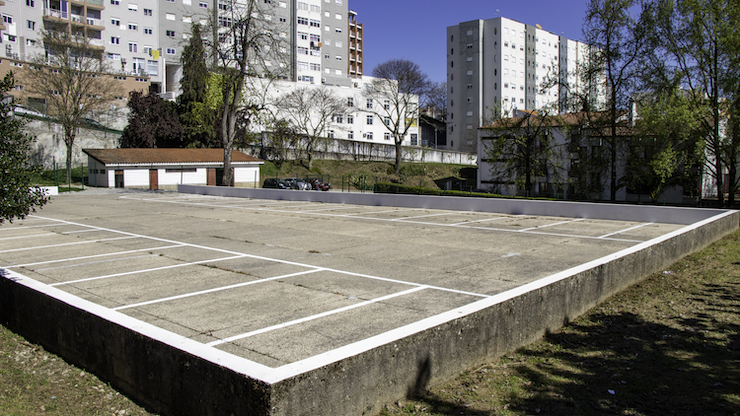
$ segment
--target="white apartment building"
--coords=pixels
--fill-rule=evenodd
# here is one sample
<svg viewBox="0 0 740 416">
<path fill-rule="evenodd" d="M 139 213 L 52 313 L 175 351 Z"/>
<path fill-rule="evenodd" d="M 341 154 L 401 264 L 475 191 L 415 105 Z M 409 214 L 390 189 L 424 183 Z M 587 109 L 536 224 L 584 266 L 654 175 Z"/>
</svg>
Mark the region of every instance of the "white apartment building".
<svg viewBox="0 0 740 416">
<path fill-rule="evenodd" d="M 557 112 L 566 111 L 561 98 L 567 94 L 566 84 L 578 85 L 575 70 L 579 62 L 588 57 L 586 45 L 544 30 L 538 25 L 528 25 L 506 18 L 500 17 L 492 19 L 465 22 L 447 28 L 447 73 L 448 99 L 447 124 L 448 149 L 458 151 L 475 152 L 477 147 L 477 129 L 497 117 L 513 114 L 517 110 L 547 110 Z"/>
<path fill-rule="evenodd" d="M 189 40 L 191 23 L 196 22 L 205 24 L 212 19 L 217 19 L 220 26 L 230 26 L 230 12 L 241 0 L 12 0 L 0 5 L 2 17 L 0 56 L 20 63 L 45 52 L 41 39 L 43 30 L 65 25 L 84 32 L 93 46 L 100 48 L 108 59 L 112 70 L 122 77 L 132 78 L 136 89 L 148 89 L 150 83 L 154 90 L 173 100 L 179 93 L 179 81 L 182 75 L 181 52 Z M 264 8 L 265 18 L 274 21 L 279 37 L 285 40 L 285 51 L 290 68 L 288 80 L 306 84 L 350 85 L 350 67 L 352 76 L 361 75 L 362 25 L 355 21 L 356 14 L 348 10 L 348 0 L 267 0 L 259 5 Z M 360 66 L 357 71 L 358 49 Z"/>
</svg>

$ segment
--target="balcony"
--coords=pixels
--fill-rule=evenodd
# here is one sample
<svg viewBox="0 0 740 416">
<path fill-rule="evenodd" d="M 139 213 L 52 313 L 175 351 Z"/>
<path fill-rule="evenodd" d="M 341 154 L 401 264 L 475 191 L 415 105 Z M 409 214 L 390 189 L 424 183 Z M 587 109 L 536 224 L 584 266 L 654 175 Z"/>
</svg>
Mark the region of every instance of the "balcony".
<svg viewBox="0 0 740 416">
<path fill-rule="evenodd" d="M 69 19 L 69 15 L 67 11 L 63 11 L 54 9 L 45 9 L 44 12 L 44 18 L 55 18 L 61 20 L 67 20 Z"/>
</svg>

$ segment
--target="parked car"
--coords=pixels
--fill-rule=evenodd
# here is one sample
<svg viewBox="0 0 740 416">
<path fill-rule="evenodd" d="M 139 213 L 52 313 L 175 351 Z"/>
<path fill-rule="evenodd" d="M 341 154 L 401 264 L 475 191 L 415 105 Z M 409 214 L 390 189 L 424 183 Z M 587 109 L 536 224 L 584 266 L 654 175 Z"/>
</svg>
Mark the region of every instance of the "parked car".
<svg viewBox="0 0 740 416">
<path fill-rule="evenodd" d="M 283 178 L 282 180 L 288 185 L 290 189 L 305 190 L 310 190 L 312 186 L 302 179 L 293 177 L 291 178 Z"/>
<path fill-rule="evenodd" d="M 284 181 L 284 180 L 276 178 L 267 178 L 263 183 L 263 184 L 262 188 L 285 189 L 290 189 L 290 188 L 289 184 Z"/>
<path fill-rule="evenodd" d="M 310 185 L 311 185 L 311 189 L 316 190 L 327 191 L 331 188 L 331 184 L 327 182 L 324 182 L 317 178 L 313 178 L 315 179 L 309 179 Z"/>
</svg>

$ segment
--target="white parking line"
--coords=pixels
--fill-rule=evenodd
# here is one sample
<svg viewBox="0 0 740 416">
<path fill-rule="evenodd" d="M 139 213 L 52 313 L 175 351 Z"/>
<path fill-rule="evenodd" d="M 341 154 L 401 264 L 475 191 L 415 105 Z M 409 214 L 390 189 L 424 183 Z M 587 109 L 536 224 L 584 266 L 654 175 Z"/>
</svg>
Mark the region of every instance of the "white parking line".
<svg viewBox="0 0 740 416">
<path fill-rule="evenodd" d="M 262 283 L 273 281 L 286 278 L 318 272 L 325 269 L 317 268 L 316 269 L 284 275 L 268 278 L 261 279 L 220 287 L 174 296 L 163 298 L 112 308 L 114 310 L 122 310 L 159 303 L 191 297 L 226 290 Z"/>
<path fill-rule="evenodd" d="M 216 259 L 204 260 L 173 265 L 154 268 L 118 273 L 94 277 L 79 279 L 71 281 L 61 282 L 50 284 L 52 287 L 92 281 L 135 274 L 151 272 L 176 268 L 202 264 L 210 262 L 224 261 L 246 257 L 245 255 L 237 255 L 239 256 L 234 256 Z"/>
<path fill-rule="evenodd" d="M 630 231 L 650 225 L 655 224 L 652 222 L 648 223 L 646 223 L 635 226 L 625 229 L 607 234 L 597 237 L 598 238 L 605 238 L 618 234 Z"/>
<path fill-rule="evenodd" d="M 443 213 L 431 214 L 416 216 L 405 217 L 393 219 L 390 221 L 404 221 L 417 218 L 423 218 L 437 216 L 453 215 L 456 213 L 450 212 L 445 212 Z"/>
<path fill-rule="evenodd" d="M 43 233 L 45 234 L 40 234 L 21 236 L 20 236 L 0 238 L 0 241 L 11 240 L 19 239 L 34 238 L 39 237 L 52 236 L 57 235 L 54 233 Z"/>
<path fill-rule="evenodd" d="M 498 216 L 500 217 L 489 218 L 477 220 L 468 221 L 459 223 L 449 224 L 452 226 L 463 226 L 469 224 L 484 222 L 500 220 L 504 219 L 515 218 L 511 216 Z"/>
<path fill-rule="evenodd" d="M 33 266 L 37 265 L 61 262 L 71 261 L 82 260 L 100 257 L 118 255 L 128 254 L 138 252 L 182 247 L 185 245 L 179 244 L 177 245 L 165 246 L 141 249 L 118 252 L 107 253 L 85 256 L 70 258 L 30 263 L 16 265 L 4 266 L 2 267 L 11 268 L 16 268 Z"/>
<path fill-rule="evenodd" d="M 80 230 L 65 232 L 59 233 L 64 235 L 71 234 L 83 233 L 90 232 L 97 232 L 100 230 L 94 229 L 88 229 L 84 230 Z"/>
<path fill-rule="evenodd" d="M 153 254 L 147 255 L 126 257 L 111 259 L 102 260 L 80 263 L 69 265 L 60 266 L 37 269 L 33 269 L 33 271 L 38 272 L 59 269 L 87 266 L 88 265 L 106 263 L 117 261 L 137 259 L 141 258 L 154 257 L 159 257 L 159 255 Z"/>
<path fill-rule="evenodd" d="M 392 294 L 336 309 L 290 321 L 241 334 L 204 344 L 210 346 L 215 346 L 264 333 L 306 322 L 344 312 L 361 307 L 366 306 L 394 298 L 407 295 L 428 288 L 423 286 L 419 286 L 414 288 Z"/>
<path fill-rule="evenodd" d="M 84 241 L 68 243 L 64 243 L 51 245 L 30 247 L 19 248 L 15 249 L 1 250 L 0 253 L 5 253 L 23 251 L 43 249 L 60 247 L 67 246 L 86 244 L 101 242 L 113 241 L 138 238 L 139 237 L 133 236 L 127 236 L 123 237 L 117 237 L 104 239 L 100 239 Z"/>
<path fill-rule="evenodd" d="M 533 230 L 538 229 L 554 226 L 571 223 L 585 220 L 583 218 L 579 218 L 577 219 L 576 219 L 565 221 L 554 223 L 537 226 L 528 228 L 521 230 L 517 230 L 520 232 L 524 232 Z"/>
</svg>

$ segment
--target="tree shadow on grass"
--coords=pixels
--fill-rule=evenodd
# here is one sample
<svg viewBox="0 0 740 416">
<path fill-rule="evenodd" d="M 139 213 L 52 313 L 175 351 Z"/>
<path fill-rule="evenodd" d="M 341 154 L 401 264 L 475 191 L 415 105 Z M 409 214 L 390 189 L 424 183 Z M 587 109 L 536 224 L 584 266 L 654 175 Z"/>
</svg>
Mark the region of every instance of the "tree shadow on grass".
<svg viewBox="0 0 740 416">
<path fill-rule="evenodd" d="M 570 325 L 566 331 L 550 334 L 545 337 L 550 346 L 543 351 L 531 346 L 519 351 L 536 364 L 517 367 L 520 376 L 531 381 L 537 393 L 512 405 L 511 410 L 528 414 L 569 415 L 740 415 L 740 327 L 737 323 L 740 315 L 740 285 L 732 283 L 722 286 L 706 285 L 693 298 L 712 314 L 700 311 L 689 317 L 678 316 L 666 318 L 663 322 L 647 321 L 632 313 L 596 314 Z"/>
</svg>

